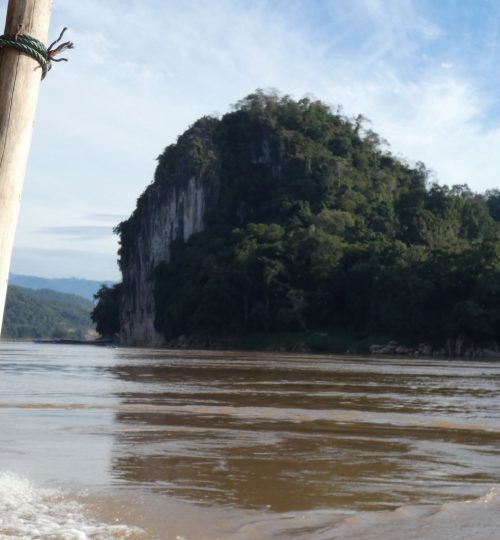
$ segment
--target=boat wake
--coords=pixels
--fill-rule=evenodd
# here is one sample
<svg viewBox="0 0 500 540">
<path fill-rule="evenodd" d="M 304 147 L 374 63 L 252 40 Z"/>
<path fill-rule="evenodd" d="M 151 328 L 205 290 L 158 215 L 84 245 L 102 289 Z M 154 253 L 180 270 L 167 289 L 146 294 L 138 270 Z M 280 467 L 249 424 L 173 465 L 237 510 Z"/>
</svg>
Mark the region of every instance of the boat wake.
<svg viewBox="0 0 500 540">
<path fill-rule="evenodd" d="M 31 540 L 84 540 L 141 539 L 145 538 L 144 533 L 140 529 L 118 524 L 107 524 L 95 522 L 85 515 L 85 508 L 78 501 L 70 499 L 60 490 L 39 488 L 34 486 L 29 480 L 11 472 L 0 472 L 0 540 L 16 539 Z"/>
<path fill-rule="evenodd" d="M 500 490 L 494 487 L 489 493 L 481 497 L 465 501 L 448 502 L 441 505 L 423 505 L 403 506 L 394 510 L 366 512 L 351 512 L 329 509 L 300 512 L 270 513 L 266 515 L 229 519 L 213 536 L 206 532 L 202 535 L 182 530 L 187 523 L 182 522 L 175 532 L 171 530 L 168 538 L 191 540 L 211 540 L 220 539 L 242 540 L 295 538 L 302 540 L 407 540 L 444 540 L 450 538 L 457 540 L 490 540 L 497 537 L 500 524 Z M 11 472 L 0 472 L 0 540 L 114 540 L 118 539 L 143 540 L 149 537 L 142 529 L 121 524 L 109 524 L 90 518 L 87 507 L 61 490 L 35 487 L 29 480 Z"/>
</svg>

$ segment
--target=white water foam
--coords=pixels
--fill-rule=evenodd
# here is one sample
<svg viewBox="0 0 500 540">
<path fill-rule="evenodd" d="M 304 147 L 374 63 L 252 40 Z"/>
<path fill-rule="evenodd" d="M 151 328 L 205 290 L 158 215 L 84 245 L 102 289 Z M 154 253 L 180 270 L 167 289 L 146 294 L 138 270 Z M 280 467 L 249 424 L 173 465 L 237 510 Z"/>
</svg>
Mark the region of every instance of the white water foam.
<svg viewBox="0 0 500 540">
<path fill-rule="evenodd" d="M 84 507 L 76 501 L 69 499 L 59 490 L 37 488 L 29 480 L 11 472 L 0 472 L 0 540 L 92 540 L 141 539 L 145 538 L 144 532 L 139 529 L 122 525 L 114 525 L 99 523 L 86 516 Z"/>
</svg>

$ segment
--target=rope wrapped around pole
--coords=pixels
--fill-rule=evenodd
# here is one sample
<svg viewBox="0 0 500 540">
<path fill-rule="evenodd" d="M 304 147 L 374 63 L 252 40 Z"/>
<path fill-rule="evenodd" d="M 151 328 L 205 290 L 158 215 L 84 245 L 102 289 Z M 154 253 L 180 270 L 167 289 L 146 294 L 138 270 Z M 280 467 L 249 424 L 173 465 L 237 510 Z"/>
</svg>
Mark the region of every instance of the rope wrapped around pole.
<svg viewBox="0 0 500 540">
<path fill-rule="evenodd" d="M 67 28 L 64 28 L 61 33 L 58 39 L 51 44 L 48 50 L 42 42 L 26 34 L 16 33 L 18 34 L 5 34 L 0 37 L 0 47 L 8 47 L 13 48 L 24 54 L 28 55 L 38 62 L 42 70 L 42 75 L 41 79 L 43 80 L 52 67 L 52 62 L 67 61 L 67 58 L 53 58 L 65 50 L 74 48 L 74 44 L 68 41 L 60 45 L 54 49 L 54 47 L 61 39 Z"/>
</svg>

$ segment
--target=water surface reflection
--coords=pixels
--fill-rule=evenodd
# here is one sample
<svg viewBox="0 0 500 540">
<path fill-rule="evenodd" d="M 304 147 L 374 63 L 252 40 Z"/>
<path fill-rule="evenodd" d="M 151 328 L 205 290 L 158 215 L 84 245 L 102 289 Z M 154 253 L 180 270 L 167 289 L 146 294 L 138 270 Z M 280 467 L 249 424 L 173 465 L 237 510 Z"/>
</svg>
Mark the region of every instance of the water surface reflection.
<svg viewBox="0 0 500 540">
<path fill-rule="evenodd" d="M 150 354 L 138 364 L 135 354 L 120 353 L 117 365 L 110 369 L 125 385 L 116 396 L 121 404 L 115 416 L 118 427 L 113 446 L 113 476 L 118 481 L 150 486 L 153 491 L 206 502 L 285 511 L 331 508 L 374 510 L 421 502 L 431 503 L 483 493 L 498 481 L 499 403 L 496 393 L 500 372 L 495 364 L 475 364 L 423 361 L 410 366 L 400 361 L 202 352 L 179 353 L 173 352 Z"/>
</svg>

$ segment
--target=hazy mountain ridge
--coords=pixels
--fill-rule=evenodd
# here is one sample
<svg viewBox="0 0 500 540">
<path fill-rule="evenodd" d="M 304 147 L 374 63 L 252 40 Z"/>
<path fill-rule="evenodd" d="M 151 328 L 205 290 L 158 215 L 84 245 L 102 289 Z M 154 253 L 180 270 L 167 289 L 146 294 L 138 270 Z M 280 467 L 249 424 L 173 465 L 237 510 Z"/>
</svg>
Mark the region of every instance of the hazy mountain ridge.
<svg viewBox="0 0 500 540">
<path fill-rule="evenodd" d="M 114 282 L 105 280 L 101 281 L 90 280 L 78 278 L 44 278 L 40 277 L 15 274 L 11 273 L 9 277 L 9 285 L 11 285 L 35 290 L 48 289 L 68 294 L 78 295 L 92 301 L 99 288 L 103 285 L 111 286 Z"/>
</svg>

